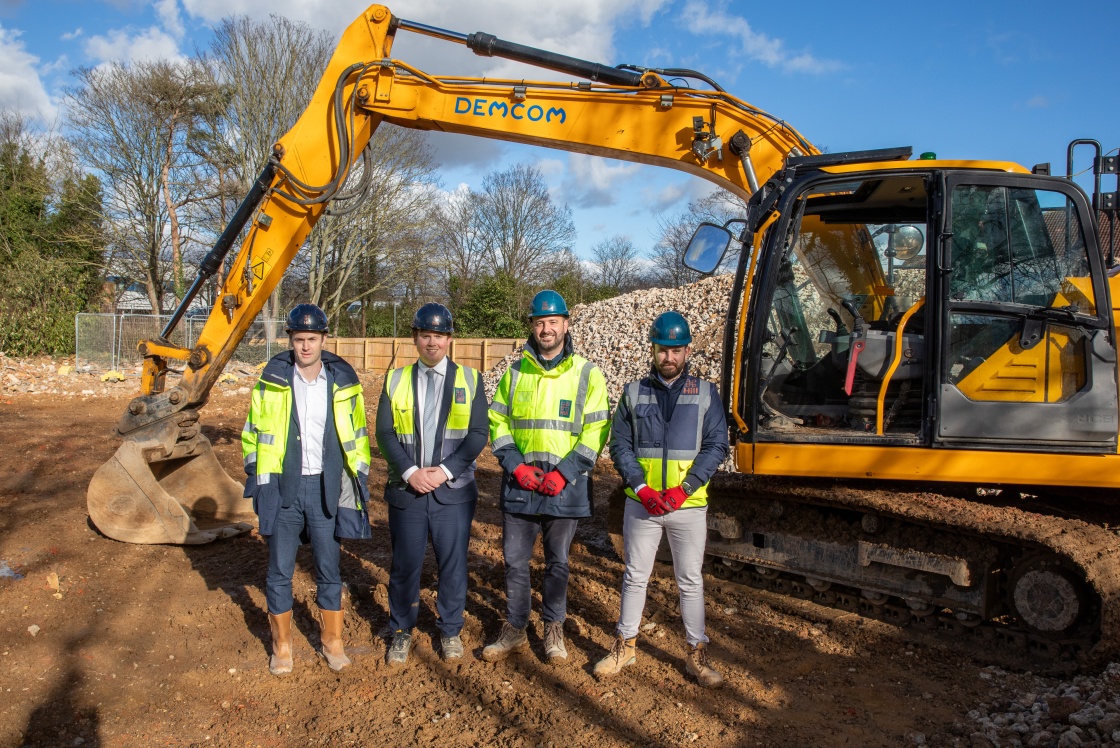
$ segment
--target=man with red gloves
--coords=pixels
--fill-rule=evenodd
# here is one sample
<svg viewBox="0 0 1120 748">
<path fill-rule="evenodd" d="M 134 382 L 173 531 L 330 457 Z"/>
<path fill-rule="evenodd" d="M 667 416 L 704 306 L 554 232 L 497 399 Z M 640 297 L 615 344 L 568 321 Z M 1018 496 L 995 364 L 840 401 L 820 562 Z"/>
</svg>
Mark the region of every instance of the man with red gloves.
<svg viewBox="0 0 1120 748">
<path fill-rule="evenodd" d="M 533 298 L 530 313 L 531 335 L 520 358 L 502 375 L 489 412 L 491 449 L 504 470 L 501 492 L 507 616 L 497 640 L 483 649 L 482 658 L 493 663 L 528 648 L 527 628 L 531 604 L 529 562 L 538 533 L 542 537 L 545 565 L 542 595 L 542 613 L 546 659 L 554 663 L 567 658 L 563 629 L 566 612 L 569 549 L 580 517 L 590 517 L 593 497 L 591 474 L 610 431 L 609 407 L 604 376 L 595 365 L 574 353 L 568 329 L 568 311 L 565 301 L 556 291 L 543 290 Z"/>
<path fill-rule="evenodd" d="M 716 385 L 689 375 L 687 362 L 692 339 L 687 319 L 674 310 L 656 316 L 650 330 L 652 369 L 648 376 L 626 385 L 613 418 L 610 454 L 632 500 L 626 502 L 623 528 L 625 564 L 617 638 L 610 652 L 593 667 L 598 677 L 612 676 L 636 661 L 636 638 L 645 604 L 647 586 L 664 530 L 668 537 L 680 599 L 681 616 L 690 649 L 686 670 L 704 687 L 719 687 L 723 680 L 710 661 L 706 634 L 702 566 L 706 540 L 707 484 L 729 452 L 726 418 Z"/>
</svg>

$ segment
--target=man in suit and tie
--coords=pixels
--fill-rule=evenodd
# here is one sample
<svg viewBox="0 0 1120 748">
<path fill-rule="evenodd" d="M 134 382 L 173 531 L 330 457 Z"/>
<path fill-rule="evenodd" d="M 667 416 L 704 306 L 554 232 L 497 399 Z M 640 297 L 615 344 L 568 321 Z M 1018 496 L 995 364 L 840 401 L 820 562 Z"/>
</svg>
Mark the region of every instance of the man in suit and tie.
<svg viewBox="0 0 1120 748">
<path fill-rule="evenodd" d="M 464 650 L 460 635 L 467 589 L 467 550 L 478 495 L 474 462 L 488 441 L 487 401 L 479 371 L 453 363 L 447 355 L 453 332 L 451 312 L 442 304 L 428 303 L 416 311 L 411 329 L 419 361 L 388 373 L 379 402 L 376 421 L 376 440 L 388 464 L 388 480 L 385 491 L 392 548 L 392 561 L 388 591 L 392 637 L 386 661 L 392 666 L 404 665 L 408 660 L 419 607 L 420 577 L 429 536 L 436 559 L 439 574 L 437 605 L 442 657 L 446 660 L 461 659 Z"/>
</svg>

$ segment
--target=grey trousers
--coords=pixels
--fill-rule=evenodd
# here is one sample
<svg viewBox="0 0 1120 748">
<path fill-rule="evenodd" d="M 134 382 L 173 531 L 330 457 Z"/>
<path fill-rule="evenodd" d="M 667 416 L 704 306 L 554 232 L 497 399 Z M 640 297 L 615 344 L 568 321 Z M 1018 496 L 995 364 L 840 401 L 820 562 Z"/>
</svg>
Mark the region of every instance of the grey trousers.
<svg viewBox="0 0 1120 748">
<path fill-rule="evenodd" d="M 631 499 L 626 502 L 623 527 L 625 564 L 617 634 L 626 640 L 635 637 L 638 633 L 646 600 L 648 582 L 651 575 L 663 530 L 667 535 L 672 554 L 674 571 L 679 593 L 681 614 L 688 644 L 692 646 L 710 641 L 705 633 L 705 610 L 702 569 L 707 534 L 706 521 L 707 507 L 686 508 L 660 516 L 651 516 L 639 502 Z"/>
</svg>

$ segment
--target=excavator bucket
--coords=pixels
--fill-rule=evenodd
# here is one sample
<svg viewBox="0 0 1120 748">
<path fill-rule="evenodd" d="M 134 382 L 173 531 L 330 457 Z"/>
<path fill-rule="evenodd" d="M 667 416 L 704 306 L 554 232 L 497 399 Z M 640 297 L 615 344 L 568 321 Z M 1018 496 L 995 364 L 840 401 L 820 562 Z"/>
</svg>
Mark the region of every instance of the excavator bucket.
<svg viewBox="0 0 1120 748">
<path fill-rule="evenodd" d="M 108 537 L 128 543 L 198 545 L 247 532 L 252 529 L 254 516 L 250 500 L 243 498 L 242 486 L 229 477 L 218 461 L 208 440 L 192 424 L 189 437 L 182 440 L 179 425 L 171 422 L 140 430 L 127 436 L 113 457 L 95 472 L 87 492 L 87 506 L 90 518 L 98 529 Z"/>
</svg>

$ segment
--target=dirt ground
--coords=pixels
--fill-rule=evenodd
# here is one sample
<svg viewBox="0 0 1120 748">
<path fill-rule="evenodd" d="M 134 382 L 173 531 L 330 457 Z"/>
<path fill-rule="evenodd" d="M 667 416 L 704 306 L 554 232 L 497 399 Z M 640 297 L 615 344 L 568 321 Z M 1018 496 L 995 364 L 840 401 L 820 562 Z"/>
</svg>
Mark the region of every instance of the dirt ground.
<svg viewBox="0 0 1120 748">
<path fill-rule="evenodd" d="M 480 462 L 481 497 L 472 533 L 465 659 L 459 664 L 443 664 L 434 648 L 434 565 L 429 555 L 414 655 L 405 669 L 391 670 L 384 664 L 390 550 L 384 503 L 373 502 L 374 538 L 343 544 L 343 576 L 347 583 L 345 639 L 355 666 L 335 675 L 314 654 L 319 639 L 309 611 L 315 597 L 308 548 L 301 549 L 296 576 L 295 673 L 284 679 L 267 673 L 268 629 L 263 590 L 267 550 L 256 533 L 199 547 L 129 545 L 105 538 L 88 523 L 84 493 L 91 475 L 119 445 L 109 432 L 129 400 L 124 392 L 106 397 L 13 396 L 0 403 L 0 746 L 301 746 L 305 745 L 578 746 L 669 745 L 744 746 L 887 746 L 954 743 L 968 709 L 996 695 L 984 661 L 946 641 L 706 577 L 708 621 L 714 657 L 727 680 L 722 691 L 701 690 L 684 673 L 685 646 L 672 579 L 663 573 L 652 582 L 637 664 L 605 683 L 592 678 L 591 668 L 611 645 L 622 567 L 605 531 L 606 498 L 617 479 L 604 460 L 596 482 L 596 517 L 581 523 L 572 551 L 567 664 L 551 667 L 542 659 L 542 624 L 534 613 L 531 653 L 497 665 L 480 661 L 481 646 L 499 629 L 504 608 L 496 463 L 487 450 Z M 248 397 L 216 392 L 202 419 L 223 465 L 242 479 L 239 439 Z M 370 493 L 380 496 L 385 464 L 375 454 Z M 538 589 L 541 564 L 539 546 L 533 572 Z M 367 387 L 371 422 L 376 401 Z"/>
</svg>

